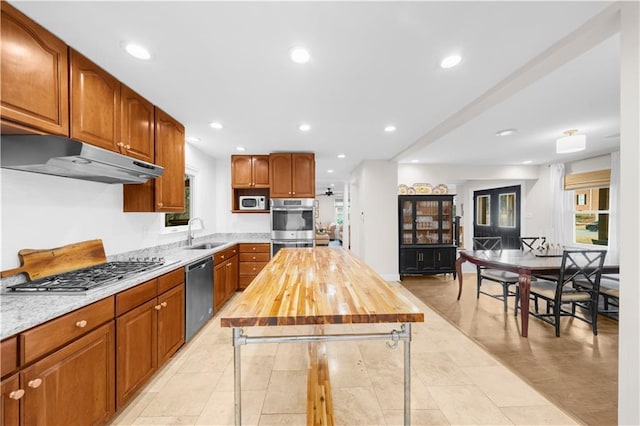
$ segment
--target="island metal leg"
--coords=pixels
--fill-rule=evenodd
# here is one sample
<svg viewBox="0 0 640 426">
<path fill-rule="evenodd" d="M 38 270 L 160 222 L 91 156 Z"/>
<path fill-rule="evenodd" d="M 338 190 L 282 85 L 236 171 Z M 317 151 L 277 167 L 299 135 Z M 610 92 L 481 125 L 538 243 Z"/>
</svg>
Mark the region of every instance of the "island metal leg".
<svg viewBox="0 0 640 426">
<path fill-rule="evenodd" d="M 232 332 L 234 351 L 234 401 L 235 423 L 236 426 L 241 426 L 241 345 L 245 343 L 241 339 L 243 328 L 234 327 Z"/>
<path fill-rule="evenodd" d="M 411 423 L 411 379 L 410 356 L 411 334 L 411 323 L 404 323 L 402 326 L 402 331 L 406 336 L 404 339 L 404 425 L 409 426 Z"/>
</svg>

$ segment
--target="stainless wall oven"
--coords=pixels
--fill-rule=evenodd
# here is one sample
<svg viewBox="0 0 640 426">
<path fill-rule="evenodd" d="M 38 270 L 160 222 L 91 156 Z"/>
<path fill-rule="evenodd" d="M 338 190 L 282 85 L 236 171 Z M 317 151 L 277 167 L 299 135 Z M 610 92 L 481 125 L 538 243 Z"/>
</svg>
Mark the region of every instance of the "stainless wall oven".
<svg viewBox="0 0 640 426">
<path fill-rule="evenodd" d="M 284 247 L 313 247 L 315 242 L 314 199 L 271 199 L 271 228 L 272 256 L 275 255 L 278 249 Z"/>
</svg>

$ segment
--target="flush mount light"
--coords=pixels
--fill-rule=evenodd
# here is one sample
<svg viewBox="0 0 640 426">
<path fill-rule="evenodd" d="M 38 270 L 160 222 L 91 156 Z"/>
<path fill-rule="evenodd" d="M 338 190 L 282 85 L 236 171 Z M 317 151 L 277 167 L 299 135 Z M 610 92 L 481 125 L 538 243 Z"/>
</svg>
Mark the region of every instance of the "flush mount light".
<svg viewBox="0 0 640 426">
<path fill-rule="evenodd" d="M 235 148 L 237 149 L 235 150 L 240 151 L 245 151 L 245 148 L 241 146 L 239 146 Z"/>
<path fill-rule="evenodd" d="M 392 125 L 389 125 L 384 128 L 384 131 L 388 133 L 393 132 L 396 130 L 396 127 Z"/>
<path fill-rule="evenodd" d="M 330 184 L 331 187 L 335 187 L 335 184 L 333 183 Z"/>
<path fill-rule="evenodd" d="M 507 136 L 517 132 L 517 129 L 513 128 L 508 128 L 510 129 L 504 129 L 497 132 L 496 131 L 496 136 Z"/>
<path fill-rule="evenodd" d="M 415 159 L 411 160 L 411 163 L 417 163 L 420 161 L 418 159 Z"/>
<path fill-rule="evenodd" d="M 138 44 L 124 42 L 123 45 L 126 51 L 132 56 L 138 59 L 145 60 L 150 60 L 151 56 L 150 52 L 145 47 Z"/>
<path fill-rule="evenodd" d="M 299 64 L 303 64 L 307 63 L 310 59 L 310 54 L 308 50 L 304 48 L 300 47 L 296 47 L 290 50 L 290 57 L 292 61 Z"/>
<path fill-rule="evenodd" d="M 189 142 L 193 143 L 198 142 L 201 140 L 200 138 L 192 136 L 188 136 L 190 137 L 186 137 L 186 141 Z"/>
<path fill-rule="evenodd" d="M 223 126 L 220 122 L 211 122 L 210 125 L 213 129 L 220 130 L 224 127 Z"/>
<path fill-rule="evenodd" d="M 329 169 L 328 171 L 327 169 L 327 173 L 334 173 L 334 170 L 333 169 Z"/>
<path fill-rule="evenodd" d="M 525 160 L 527 161 L 523 161 L 522 164 L 531 164 L 532 162 L 532 160 Z"/>
<path fill-rule="evenodd" d="M 556 153 L 568 153 L 577 152 L 585 149 L 586 145 L 586 135 L 582 134 L 575 134 L 579 131 L 576 129 L 564 131 L 565 136 L 556 140 Z"/>
<path fill-rule="evenodd" d="M 343 159 L 347 156 L 344 154 L 339 154 L 338 153 L 337 158 L 342 159 Z"/>
<path fill-rule="evenodd" d="M 461 56 L 457 55 L 452 55 L 447 57 L 442 60 L 440 66 L 445 69 L 451 68 L 459 64 L 462 60 Z"/>
<path fill-rule="evenodd" d="M 308 124 L 305 123 L 301 124 L 298 127 L 300 131 L 305 132 L 309 131 L 311 128 L 312 127 Z"/>
</svg>

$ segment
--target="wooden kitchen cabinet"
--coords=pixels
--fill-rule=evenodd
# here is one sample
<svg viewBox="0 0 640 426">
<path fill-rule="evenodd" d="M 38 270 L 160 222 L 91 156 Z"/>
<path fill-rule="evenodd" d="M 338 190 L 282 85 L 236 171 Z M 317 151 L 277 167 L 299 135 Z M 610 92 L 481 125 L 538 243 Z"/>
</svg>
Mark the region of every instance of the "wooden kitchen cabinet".
<svg viewBox="0 0 640 426">
<path fill-rule="evenodd" d="M 1 53 L 0 60 L 1 90 L 0 111 L 2 126 L 2 133 L 46 133 L 69 136 L 68 60 L 68 49 L 66 44 L 3 0 L 0 4 L 1 12 Z"/>
<path fill-rule="evenodd" d="M 116 295 L 116 311 L 118 316 L 116 320 L 117 350 L 116 402 L 118 408 L 122 407 L 184 343 L 185 309 L 184 269 L 180 268 L 167 274 L 124 291 Z"/>
<path fill-rule="evenodd" d="M 214 254 L 214 299 L 213 303 L 214 307 L 214 313 L 217 313 L 231 297 L 238 288 L 238 247 L 234 246 L 230 248 Z"/>
<path fill-rule="evenodd" d="M 239 246 L 239 276 L 238 287 L 243 290 L 247 287 L 270 260 L 270 243 L 241 243 Z"/>
<path fill-rule="evenodd" d="M 231 155 L 232 188 L 269 188 L 269 155 Z"/>
<path fill-rule="evenodd" d="M 20 423 L 20 411 L 21 401 L 24 395 L 24 389 L 20 388 L 19 375 L 15 374 L 3 380 L 0 383 L 1 402 L 0 400 L 0 416 L 1 424 L 5 426 L 18 426 Z"/>
<path fill-rule="evenodd" d="M 129 156 L 151 163 L 155 162 L 155 138 L 154 134 L 155 126 L 155 110 L 153 105 L 147 100 L 123 84 L 121 84 L 121 131 L 119 145 L 121 154 Z"/>
<path fill-rule="evenodd" d="M 315 157 L 313 153 L 275 153 L 269 155 L 270 191 L 270 198 L 315 198 Z"/>
<path fill-rule="evenodd" d="M 185 177 L 184 126 L 163 111 L 155 107 L 155 164 L 162 166 L 164 170 L 162 176 L 148 181 L 143 184 L 123 184 L 124 189 L 123 208 L 125 212 L 181 212 L 185 210 Z"/>
<path fill-rule="evenodd" d="M 114 357 L 115 341 L 114 321 L 110 321 L 52 354 L 38 361 L 20 372 L 20 382 L 24 385 L 25 392 L 22 402 L 23 425 L 86 425 L 105 424 L 115 411 L 114 395 L 115 361 Z"/>
<path fill-rule="evenodd" d="M 86 142 L 111 151 L 120 152 L 121 112 L 121 84 L 117 79 L 76 51 L 70 48 L 70 74 L 71 138 Z"/>
</svg>

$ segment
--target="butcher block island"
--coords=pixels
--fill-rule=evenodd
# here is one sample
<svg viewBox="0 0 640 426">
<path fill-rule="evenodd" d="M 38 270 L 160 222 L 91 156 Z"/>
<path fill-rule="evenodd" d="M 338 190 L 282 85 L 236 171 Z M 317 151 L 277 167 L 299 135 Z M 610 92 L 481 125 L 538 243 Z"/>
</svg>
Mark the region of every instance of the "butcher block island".
<svg viewBox="0 0 640 426">
<path fill-rule="evenodd" d="M 411 323 L 424 321 L 424 315 L 419 308 L 372 269 L 349 251 L 342 248 L 319 247 L 315 248 L 281 249 L 237 299 L 233 300 L 220 319 L 222 327 L 232 327 L 234 351 L 235 417 L 236 425 L 241 424 L 241 355 L 241 346 L 245 344 L 287 342 L 310 342 L 309 352 L 310 356 L 307 397 L 307 424 L 333 424 L 328 369 L 324 342 L 339 340 L 387 340 L 387 347 L 395 349 L 402 340 L 404 347 L 404 424 L 410 424 L 410 357 Z M 245 328 L 255 326 L 320 325 L 329 324 L 370 324 L 388 323 L 400 328 L 391 330 L 387 333 L 353 333 L 350 329 L 341 334 L 325 334 L 321 326 L 313 327 L 313 331 L 305 334 L 249 337 L 245 332 Z"/>
</svg>

